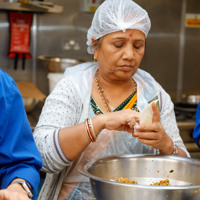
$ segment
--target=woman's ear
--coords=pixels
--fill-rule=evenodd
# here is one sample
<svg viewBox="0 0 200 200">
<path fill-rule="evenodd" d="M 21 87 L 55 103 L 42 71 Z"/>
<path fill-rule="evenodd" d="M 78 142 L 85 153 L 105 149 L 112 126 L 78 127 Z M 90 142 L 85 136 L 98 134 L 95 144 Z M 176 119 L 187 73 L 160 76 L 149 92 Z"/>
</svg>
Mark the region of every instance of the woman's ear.
<svg viewBox="0 0 200 200">
<path fill-rule="evenodd" d="M 97 60 L 97 50 L 94 49 L 94 57 L 93 58 L 95 63 Z"/>
<path fill-rule="evenodd" d="M 94 61 L 97 61 L 97 53 L 98 45 L 97 44 L 98 42 L 93 36 L 92 41 L 94 53 Z"/>
<path fill-rule="evenodd" d="M 98 42 L 93 36 L 92 39 L 92 41 L 94 52 L 97 48 L 97 42 Z"/>
</svg>

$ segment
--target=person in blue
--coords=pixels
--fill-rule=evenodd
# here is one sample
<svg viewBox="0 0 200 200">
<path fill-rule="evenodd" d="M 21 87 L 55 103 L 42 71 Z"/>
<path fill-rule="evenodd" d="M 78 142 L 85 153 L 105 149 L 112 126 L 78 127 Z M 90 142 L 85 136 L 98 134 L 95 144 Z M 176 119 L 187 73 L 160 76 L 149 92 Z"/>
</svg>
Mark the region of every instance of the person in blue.
<svg viewBox="0 0 200 200">
<path fill-rule="evenodd" d="M 193 133 L 193 137 L 195 141 L 199 148 L 200 148 L 200 102 L 199 102 L 196 113 L 196 122 L 195 127 Z"/>
<path fill-rule="evenodd" d="M 32 133 L 26 113 L 24 107 L 23 100 L 19 91 L 12 77 L 2 70 L 0 68 L 0 200 L 9 200 L 13 199 L 17 200 L 36 199 L 37 193 L 37 189 L 40 181 L 40 177 L 39 172 L 42 166 L 42 160 L 38 150 L 35 144 Z"/>
</svg>

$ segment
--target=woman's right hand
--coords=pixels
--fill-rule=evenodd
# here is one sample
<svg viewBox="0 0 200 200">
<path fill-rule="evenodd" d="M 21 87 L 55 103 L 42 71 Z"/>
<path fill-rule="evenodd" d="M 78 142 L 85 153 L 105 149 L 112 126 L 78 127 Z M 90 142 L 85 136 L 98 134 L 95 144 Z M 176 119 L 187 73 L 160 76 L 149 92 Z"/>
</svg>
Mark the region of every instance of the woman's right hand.
<svg viewBox="0 0 200 200">
<path fill-rule="evenodd" d="M 122 131 L 126 131 L 132 133 L 134 132 L 134 127 L 137 121 L 138 123 L 139 121 L 140 113 L 132 110 L 130 109 L 125 109 L 127 110 L 123 110 L 109 113 L 104 113 L 106 114 L 95 116 L 99 118 L 98 121 L 103 124 L 102 125 L 101 129 L 115 130 Z"/>
</svg>

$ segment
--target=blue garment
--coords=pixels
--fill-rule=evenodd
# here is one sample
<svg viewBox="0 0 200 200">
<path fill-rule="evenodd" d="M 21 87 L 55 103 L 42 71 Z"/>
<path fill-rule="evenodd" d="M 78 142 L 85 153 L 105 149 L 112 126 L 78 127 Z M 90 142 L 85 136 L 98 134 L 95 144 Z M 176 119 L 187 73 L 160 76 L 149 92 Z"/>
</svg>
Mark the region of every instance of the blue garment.
<svg viewBox="0 0 200 200">
<path fill-rule="evenodd" d="M 0 69 L 0 189 L 6 188 L 10 184 L 13 179 L 17 178 L 21 178 L 27 180 L 33 188 L 34 195 L 33 199 L 35 199 L 37 194 L 37 188 L 39 184 L 40 178 L 39 171 L 42 165 L 42 160 L 38 150 L 35 144 L 32 133 L 26 113 L 24 107 L 23 101 L 20 93 L 13 79 L 6 73 Z"/>
<path fill-rule="evenodd" d="M 193 133 L 193 137 L 199 148 L 200 148 L 200 144 L 198 143 L 200 135 L 200 103 L 199 103 L 197 108 L 196 115 L 196 123 Z"/>
</svg>

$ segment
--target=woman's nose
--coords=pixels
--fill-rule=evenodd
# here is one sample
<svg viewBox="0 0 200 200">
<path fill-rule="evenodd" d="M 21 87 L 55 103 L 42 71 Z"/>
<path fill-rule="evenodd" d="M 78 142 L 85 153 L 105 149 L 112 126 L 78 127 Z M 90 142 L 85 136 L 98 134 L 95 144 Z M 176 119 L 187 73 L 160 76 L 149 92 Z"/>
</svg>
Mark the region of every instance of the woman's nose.
<svg viewBox="0 0 200 200">
<path fill-rule="evenodd" d="M 133 47 L 128 46 L 123 50 L 125 50 L 124 53 L 123 58 L 126 59 L 131 60 L 135 58 L 135 53 Z"/>
</svg>

